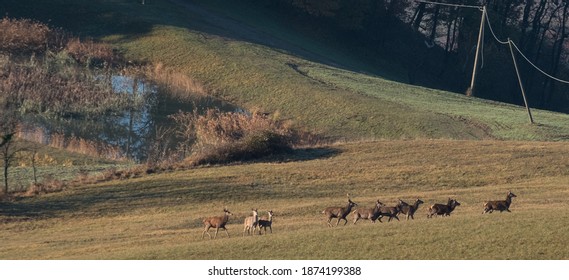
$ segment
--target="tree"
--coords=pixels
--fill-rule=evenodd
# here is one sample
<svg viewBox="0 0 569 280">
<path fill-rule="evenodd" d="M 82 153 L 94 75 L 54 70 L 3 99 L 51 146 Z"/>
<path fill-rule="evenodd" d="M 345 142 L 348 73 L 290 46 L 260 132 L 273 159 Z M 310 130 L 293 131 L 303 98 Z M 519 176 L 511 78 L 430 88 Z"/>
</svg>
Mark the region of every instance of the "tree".
<svg viewBox="0 0 569 280">
<path fill-rule="evenodd" d="M 15 141 L 12 137 L 10 141 L 5 142 L 0 149 L 0 157 L 2 158 L 3 166 L 3 175 L 4 183 L 3 194 L 8 194 L 9 190 L 8 176 L 9 174 L 9 168 L 13 163 L 17 157 L 18 153 L 25 149 Z"/>
<path fill-rule="evenodd" d="M 4 100 L 0 100 L 0 157 L 2 160 L 4 174 L 3 172 L 4 184 L 3 190 L 0 194 L 8 194 L 8 170 L 14 159 L 16 155 L 19 151 L 15 144 L 15 134 L 17 125 L 17 120 L 16 116 L 14 112 L 9 105 L 10 103 Z"/>
</svg>

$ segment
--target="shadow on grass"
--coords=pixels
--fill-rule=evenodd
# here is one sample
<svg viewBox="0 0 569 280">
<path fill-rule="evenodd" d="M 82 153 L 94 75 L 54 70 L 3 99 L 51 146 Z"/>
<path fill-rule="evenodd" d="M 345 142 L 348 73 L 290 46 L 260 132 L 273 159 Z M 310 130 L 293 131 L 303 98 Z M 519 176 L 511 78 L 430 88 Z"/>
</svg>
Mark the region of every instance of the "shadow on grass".
<svg viewBox="0 0 569 280">
<path fill-rule="evenodd" d="M 254 195 L 261 197 L 268 197 L 281 195 L 274 192 L 273 186 L 265 184 L 253 184 L 247 183 L 237 184 L 235 188 L 228 189 L 228 181 L 223 178 L 211 177 L 213 178 L 196 178 L 188 180 L 176 179 L 150 181 L 143 183 L 133 180 L 117 180 L 112 185 L 96 187 L 73 187 L 64 194 L 51 194 L 33 197 L 27 197 L 15 198 L 11 201 L 0 201 L 0 224 L 60 217 L 91 217 L 114 216 L 129 212 L 156 207 L 162 207 L 166 208 L 186 205 L 192 203 L 212 201 L 223 201 L 229 196 L 235 201 L 245 200 Z M 338 155 L 342 151 L 338 149 L 326 147 L 296 149 L 292 152 L 268 157 L 252 161 L 245 162 L 241 164 L 305 161 L 328 158 Z"/>
<path fill-rule="evenodd" d="M 199 33 L 205 38 L 217 36 L 231 40 L 243 41 L 267 46 L 283 53 L 289 53 L 312 61 L 360 72 L 359 66 L 349 60 L 341 59 L 322 54 L 320 50 L 308 48 L 291 39 L 284 39 L 268 30 L 251 26 L 249 24 L 212 10 L 202 4 L 190 1 L 176 0 L 147 1 L 146 5 L 141 5 L 141 1 L 112 0 L 113 1 L 65 0 L 39 1 L 27 0 L 2 0 L 4 5 L 0 5 L 0 15 L 6 15 L 13 18 L 28 18 L 47 23 L 53 27 L 60 27 L 77 35 L 94 37 L 99 38 L 113 35 L 115 39 L 122 40 L 146 36 L 156 26 L 174 26 L 191 30 Z M 268 12 L 262 9 L 258 13 Z"/>
<path fill-rule="evenodd" d="M 295 149 L 289 153 L 285 153 L 278 155 L 272 156 L 266 159 L 260 161 L 274 162 L 276 161 L 281 162 L 304 161 L 319 159 L 324 159 L 333 157 L 341 153 L 341 150 L 329 147 L 320 147 L 316 148 L 305 148 Z"/>
</svg>

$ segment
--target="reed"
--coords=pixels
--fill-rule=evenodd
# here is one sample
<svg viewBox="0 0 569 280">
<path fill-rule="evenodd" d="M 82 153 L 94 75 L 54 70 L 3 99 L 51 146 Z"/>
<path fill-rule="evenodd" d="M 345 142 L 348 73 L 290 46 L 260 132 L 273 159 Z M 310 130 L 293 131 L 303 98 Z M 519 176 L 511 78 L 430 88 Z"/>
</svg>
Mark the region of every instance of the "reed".
<svg viewBox="0 0 569 280">
<path fill-rule="evenodd" d="M 186 159 L 191 165 L 212 164 L 255 159 L 270 155 L 285 153 L 291 150 L 293 143 L 297 142 L 295 130 L 287 123 L 273 120 L 262 114 L 258 113 L 249 114 L 234 112 L 221 112 L 217 110 L 209 110 L 202 116 L 195 111 L 191 113 L 180 112 L 170 117 L 177 123 L 177 134 L 183 138 L 184 151 L 191 147 L 191 153 Z"/>
<path fill-rule="evenodd" d="M 123 161 L 127 159 L 126 155 L 124 153 L 119 147 L 104 143 L 73 136 L 67 136 L 61 133 L 53 133 L 49 134 L 43 129 L 38 127 L 20 126 L 16 134 L 18 138 L 33 142 L 44 144 L 54 148 L 63 149 L 67 151 L 100 158 Z"/>
</svg>

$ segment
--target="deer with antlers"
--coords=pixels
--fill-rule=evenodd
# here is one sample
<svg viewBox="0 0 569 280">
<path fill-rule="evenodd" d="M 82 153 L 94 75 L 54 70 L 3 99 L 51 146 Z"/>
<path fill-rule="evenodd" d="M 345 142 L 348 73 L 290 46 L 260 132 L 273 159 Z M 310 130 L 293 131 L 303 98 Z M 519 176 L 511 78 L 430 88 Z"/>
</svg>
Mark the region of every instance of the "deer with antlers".
<svg viewBox="0 0 569 280">
<path fill-rule="evenodd" d="M 227 208 L 224 208 L 224 216 L 209 217 L 204 219 L 203 221 L 204 227 L 205 227 L 203 232 L 202 233 L 202 238 L 203 240 L 205 234 L 207 233 L 211 240 L 211 234 L 210 236 L 209 229 L 211 228 L 215 228 L 216 229 L 215 233 L 214 238 L 215 239 L 220 228 L 224 229 L 227 236 L 229 239 L 229 234 L 226 228 L 226 225 L 229 220 L 229 216 L 233 215 L 232 214 Z"/>
<path fill-rule="evenodd" d="M 327 222 L 330 228 L 331 227 L 332 227 L 331 221 L 334 217 L 338 219 L 336 225 L 337 227 L 339 224 L 340 220 L 344 220 L 345 221 L 344 225 L 348 224 L 347 223 L 347 219 L 346 218 L 349 213 L 351 213 L 353 207 L 358 205 L 352 201 L 351 202 L 350 196 L 351 195 L 347 194 L 348 198 L 348 204 L 344 207 L 329 207 L 322 211 L 322 214 L 325 214 L 327 217 Z"/>
</svg>

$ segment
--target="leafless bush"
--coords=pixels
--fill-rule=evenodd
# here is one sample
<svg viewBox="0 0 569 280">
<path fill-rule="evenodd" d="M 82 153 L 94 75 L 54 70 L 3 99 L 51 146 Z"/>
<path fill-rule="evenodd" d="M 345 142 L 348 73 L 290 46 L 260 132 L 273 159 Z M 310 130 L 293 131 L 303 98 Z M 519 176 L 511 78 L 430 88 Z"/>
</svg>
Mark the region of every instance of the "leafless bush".
<svg viewBox="0 0 569 280">
<path fill-rule="evenodd" d="M 183 139 L 183 144 L 192 147 L 192 154 L 186 159 L 192 164 L 227 163 L 227 162 L 249 160 L 290 151 L 293 143 L 298 139 L 294 139 L 294 130 L 286 123 L 272 120 L 261 114 L 248 114 L 232 112 L 222 112 L 213 109 L 207 111 L 205 115 L 200 115 L 195 112 L 191 113 L 181 112 L 170 117 L 178 124 L 178 133 Z"/>
<path fill-rule="evenodd" d="M 80 67 L 68 68 L 61 71 L 53 71 L 47 67 L 39 67 L 33 63 L 24 64 L 8 63 L 0 66 L 0 72 L 4 78 L 0 80 L 0 93 L 12 102 L 18 105 L 18 109 L 21 114 L 34 113 L 55 117 L 95 117 L 105 113 L 121 111 L 131 108 L 133 105 L 128 96 L 113 93 L 111 82 L 102 81 L 101 76 Z"/>
<path fill-rule="evenodd" d="M 100 43 L 96 42 L 91 39 L 87 39 L 82 41 L 80 38 L 71 38 L 67 43 L 65 49 L 77 62 L 83 65 L 92 66 L 110 66 L 117 62 L 118 58 L 113 49 L 108 44 Z"/>
<path fill-rule="evenodd" d="M 48 40 L 52 31 L 48 26 L 42 23 L 26 19 L 18 20 L 5 17 L 0 21 L 0 52 L 4 52 L 21 54 L 25 54 L 37 52 L 45 52 L 48 45 Z"/>
<path fill-rule="evenodd" d="M 25 194 L 28 196 L 32 196 L 42 194 L 57 192 L 63 191 L 67 184 L 63 181 L 56 179 L 49 175 L 46 176 L 44 176 L 43 182 L 39 183 L 32 183 L 28 188 Z"/>
</svg>

